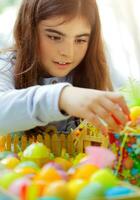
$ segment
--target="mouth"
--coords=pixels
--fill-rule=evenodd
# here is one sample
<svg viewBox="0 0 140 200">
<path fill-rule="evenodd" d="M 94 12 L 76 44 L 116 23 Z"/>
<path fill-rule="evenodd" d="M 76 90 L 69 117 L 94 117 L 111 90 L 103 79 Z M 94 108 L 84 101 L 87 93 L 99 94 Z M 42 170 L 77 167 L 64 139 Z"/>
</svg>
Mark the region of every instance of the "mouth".
<svg viewBox="0 0 140 200">
<path fill-rule="evenodd" d="M 63 69 L 68 68 L 69 67 L 71 63 L 69 62 L 60 62 L 54 61 L 55 65 L 56 64 L 58 68 Z"/>
</svg>

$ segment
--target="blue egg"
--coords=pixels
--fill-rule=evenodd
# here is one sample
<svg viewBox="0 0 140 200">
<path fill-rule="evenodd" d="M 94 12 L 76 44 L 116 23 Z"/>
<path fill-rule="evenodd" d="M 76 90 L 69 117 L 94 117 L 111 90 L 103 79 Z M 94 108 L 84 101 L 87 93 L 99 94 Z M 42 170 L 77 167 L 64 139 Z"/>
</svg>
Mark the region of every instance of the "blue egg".
<svg viewBox="0 0 140 200">
<path fill-rule="evenodd" d="M 126 187 L 118 186 L 113 188 L 112 188 L 106 191 L 105 194 L 106 198 L 109 199 L 115 198 L 119 196 L 123 196 L 134 193 L 134 190 L 128 188 Z"/>
<path fill-rule="evenodd" d="M 128 147 L 127 149 L 128 153 L 130 153 L 134 150 L 132 148 Z"/>
<path fill-rule="evenodd" d="M 138 174 L 139 172 L 139 170 L 135 168 L 134 167 L 131 171 L 131 174 L 134 176 Z"/>
<path fill-rule="evenodd" d="M 0 160 L 1 160 L 7 157 L 8 156 L 13 155 L 15 154 L 9 151 L 3 151 L 5 152 L 0 152 Z"/>
<path fill-rule="evenodd" d="M 117 140 L 120 136 L 118 133 L 115 133 L 114 135 Z"/>
</svg>

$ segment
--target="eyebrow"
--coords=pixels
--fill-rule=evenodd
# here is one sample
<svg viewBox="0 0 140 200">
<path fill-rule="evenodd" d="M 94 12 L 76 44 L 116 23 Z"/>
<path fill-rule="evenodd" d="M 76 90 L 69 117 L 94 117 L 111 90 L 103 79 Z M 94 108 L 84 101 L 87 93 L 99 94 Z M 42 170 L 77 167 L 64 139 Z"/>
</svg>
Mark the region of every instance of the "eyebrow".
<svg viewBox="0 0 140 200">
<path fill-rule="evenodd" d="M 62 36 L 66 36 L 67 35 L 59 31 L 52 29 L 46 29 L 44 30 L 51 33 L 55 33 L 58 34 Z M 90 35 L 90 33 L 85 33 L 81 34 L 75 36 L 77 37 L 89 37 Z"/>
</svg>

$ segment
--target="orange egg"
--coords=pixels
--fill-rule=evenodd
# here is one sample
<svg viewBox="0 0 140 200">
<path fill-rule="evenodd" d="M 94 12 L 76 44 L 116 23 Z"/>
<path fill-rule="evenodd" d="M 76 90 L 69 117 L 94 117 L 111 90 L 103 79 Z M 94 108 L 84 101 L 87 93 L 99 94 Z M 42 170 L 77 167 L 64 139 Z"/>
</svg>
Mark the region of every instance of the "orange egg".
<svg viewBox="0 0 140 200">
<path fill-rule="evenodd" d="M 123 163 L 124 167 L 127 169 L 132 169 L 133 165 L 134 165 L 134 161 L 130 158 L 126 158 Z"/>
<path fill-rule="evenodd" d="M 98 170 L 100 169 L 96 166 L 94 166 L 90 164 L 86 164 L 81 166 L 76 170 L 75 174 L 73 174 L 72 178 L 77 179 L 85 179 L 86 180 L 90 178 L 90 176 Z"/>
<path fill-rule="evenodd" d="M 39 197 L 43 195 L 44 188 L 48 186 L 50 183 L 45 182 L 47 181 L 39 180 L 35 180 L 37 181 L 33 181 L 33 184 L 37 187 L 38 191 L 38 195 Z"/>
<path fill-rule="evenodd" d="M 15 172 L 20 173 L 24 175 L 31 174 L 37 174 L 38 170 L 34 170 L 36 169 L 29 167 L 26 167 L 22 168 L 18 168 L 14 170 Z"/>
<path fill-rule="evenodd" d="M 35 176 L 34 180 L 43 180 L 47 182 L 52 182 L 57 180 L 61 180 L 62 178 L 60 174 L 59 173 L 55 168 L 51 167 L 49 168 L 44 168 Z"/>
</svg>

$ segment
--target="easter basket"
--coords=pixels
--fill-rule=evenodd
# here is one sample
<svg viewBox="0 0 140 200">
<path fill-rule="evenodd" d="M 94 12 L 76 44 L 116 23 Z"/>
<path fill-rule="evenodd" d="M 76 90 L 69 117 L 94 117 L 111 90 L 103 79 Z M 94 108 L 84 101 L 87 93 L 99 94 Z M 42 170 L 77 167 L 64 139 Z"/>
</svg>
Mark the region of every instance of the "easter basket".
<svg viewBox="0 0 140 200">
<path fill-rule="evenodd" d="M 119 133 L 110 133 L 109 136 L 109 148 L 115 153 L 117 157 L 117 161 L 115 165 L 114 169 L 117 175 L 123 180 L 125 180 L 133 184 L 140 186 L 140 82 L 134 79 L 130 78 L 129 79 L 126 83 L 121 89 L 120 87 L 120 91 L 125 98 L 126 101 L 130 109 L 130 119 L 131 121 L 125 126 L 124 130 Z"/>
<path fill-rule="evenodd" d="M 131 127 L 126 127 L 124 131 L 118 134 L 119 133 L 110 133 L 109 135 L 110 145 L 109 145 L 111 150 L 117 155 L 117 161 L 115 165 L 114 169 L 117 175 L 123 180 L 129 181 L 132 184 L 140 186 L 140 130 L 136 132 L 136 129 L 130 128 Z"/>
</svg>

